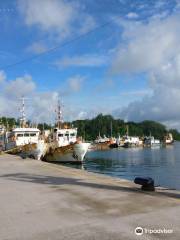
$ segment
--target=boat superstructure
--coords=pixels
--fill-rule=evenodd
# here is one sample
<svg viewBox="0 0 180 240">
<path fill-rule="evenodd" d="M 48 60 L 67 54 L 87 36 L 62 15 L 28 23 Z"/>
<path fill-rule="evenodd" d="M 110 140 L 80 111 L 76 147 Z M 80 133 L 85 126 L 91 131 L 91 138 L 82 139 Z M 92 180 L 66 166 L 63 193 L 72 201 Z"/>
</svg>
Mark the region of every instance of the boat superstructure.
<svg viewBox="0 0 180 240">
<path fill-rule="evenodd" d="M 76 143 L 77 139 L 77 128 L 55 128 L 53 131 L 53 140 L 57 142 L 58 147 L 60 147 L 67 146 L 67 145 Z"/>
<path fill-rule="evenodd" d="M 123 147 L 137 147 L 143 144 L 142 143 L 142 142 L 139 137 L 134 136 L 130 136 L 126 135 L 128 136 L 123 137 L 123 141 L 124 143 Z"/>
<path fill-rule="evenodd" d="M 40 130 L 36 128 L 16 128 L 11 131 L 12 132 L 7 132 L 6 135 L 6 143 L 5 141 L 6 150 L 8 150 L 19 146 L 23 146 L 29 144 L 38 143 L 40 132 Z"/>
</svg>

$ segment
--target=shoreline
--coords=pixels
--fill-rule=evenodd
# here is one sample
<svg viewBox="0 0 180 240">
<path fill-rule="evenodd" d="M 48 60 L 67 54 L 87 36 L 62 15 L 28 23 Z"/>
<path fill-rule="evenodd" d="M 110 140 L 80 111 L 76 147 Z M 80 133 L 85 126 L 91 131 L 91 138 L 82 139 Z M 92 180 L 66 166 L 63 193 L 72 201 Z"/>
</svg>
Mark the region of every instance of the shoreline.
<svg viewBox="0 0 180 240">
<path fill-rule="evenodd" d="M 91 174 L 92 175 L 96 176 L 97 177 L 104 176 L 102 177 L 108 178 L 112 180 L 114 180 L 118 182 L 120 181 L 121 182 L 125 182 L 130 183 L 134 185 L 139 189 L 141 190 L 140 187 L 140 185 L 134 184 L 134 180 L 132 180 L 128 179 L 115 176 L 110 175 L 105 173 L 95 172 L 94 172 L 90 170 L 84 169 L 74 167 L 72 166 L 76 164 L 74 162 L 73 164 L 67 163 L 63 163 L 51 162 L 53 163 L 49 162 L 43 161 L 45 163 L 49 163 L 50 165 L 54 165 L 58 167 L 58 166 L 73 169 L 80 171 L 83 171 Z M 165 187 L 167 186 L 157 185 L 155 183 L 155 189 L 158 190 L 162 190 L 175 191 L 180 192 L 180 190 L 175 188 Z M 67 166 L 65 165 L 68 164 Z M 80 165 L 79 163 L 78 165 Z"/>
</svg>

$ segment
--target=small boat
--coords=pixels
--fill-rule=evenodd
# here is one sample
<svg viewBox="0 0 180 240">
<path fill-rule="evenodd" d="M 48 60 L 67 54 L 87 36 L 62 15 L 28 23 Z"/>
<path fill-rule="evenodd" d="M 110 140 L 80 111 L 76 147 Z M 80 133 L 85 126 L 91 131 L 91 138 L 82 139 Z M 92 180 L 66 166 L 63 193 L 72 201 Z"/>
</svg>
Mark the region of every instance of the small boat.
<svg viewBox="0 0 180 240">
<path fill-rule="evenodd" d="M 160 140 L 156 139 L 152 136 L 148 137 L 147 136 L 144 140 L 144 146 L 147 147 L 160 147 L 161 145 L 161 144 Z"/>
<path fill-rule="evenodd" d="M 109 138 L 104 135 L 104 137 L 101 137 L 100 133 L 99 135 L 95 140 L 94 142 L 97 144 L 106 143 L 110 143 L 110 138 Z"/>
<path fill-rule="evenodd" d="M 165 136 L 164 141 L 164 142 L 166 145 L 173 144 L 174 140 L 172 135 L 173 134 L 169 133 Z"/>
<path fill-rule="evenodd" d="M 126 129 L 126 135 L 119 139 L 119 146 L 126 148 L 135 147 L 139 147 L 143 146 L 143 142 L 141 138 L 136 136 L 129 136 L 129 127 L 127 124 Z"/>
<path fill-rule="evenodd" d="M 92 145 L 92 148 L 95 150 L 104 150 L 109 149 L 109 147 L 111 143 L 111 142 L 110 138 L 109 138 L 104 135 L 104 137 L 101 137 L 100 132 L 98 137 L 97 137 Z"/>
<path fill-rule="evenodd" d="M 120 136 L 118 138 L 112 138 L 111 144 L 109 146 L 110 148 L 117 148 L 121 146 L 124 145 L 122 144 L 122 140 Z M 122 145 L 121 145 L 122 144 Z"/>
<path fill-rule="evenodd" d="M 125 143 L 121 146 L 126 148 L 133 147 L 137 147 L 141 146 L 141 141 L 139 137 L 130 136 L 126 135 L 128 136 L 123 137 L 123 142 Z"/>
</svg>

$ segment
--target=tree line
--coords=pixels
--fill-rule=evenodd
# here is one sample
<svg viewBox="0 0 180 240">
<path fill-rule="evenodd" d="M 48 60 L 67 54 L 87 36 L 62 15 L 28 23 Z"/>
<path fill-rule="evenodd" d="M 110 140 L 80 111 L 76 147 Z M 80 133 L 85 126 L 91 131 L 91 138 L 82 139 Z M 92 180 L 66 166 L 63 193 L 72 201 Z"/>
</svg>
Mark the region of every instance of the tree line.
<svg viewBox="0 0 180 240">
<path fill-rule="evenodd" d="M 90 141 L 96 139 L 99 134 L 103 137 L 105 134 L 107 137 L 114 136 L 112 137 L 124 136 L 127 132 L 131 136 L 138 136 L 142 137 L 151 135 L 158 139 L 163 140 L 164 136 L 169 132 L 172 133 L 175 140 L 180 140 L 180 133 L 175 129 L 171 129 L 167 130 L 166 126 L 156 121 L 146 120 L 138 123 L 134 122 L 126 122 L 120 119 L 115 119 L 110 115 L 106 115 L 100 114 L 93 119 L 77 120 L 70 122 L 64 123 L 69 126 L 78 127 L 78 136 L 82 136 L 85 139 Z M 20 122 L 14 118 L 10 118 L 2 117 L 0 119 L 0 123 L 6 126 L 11 129 Z M 46 123 L 39 123 L 37 127 L 41 130 L 46 129 L 50 129 L 54 127 Z"/>
<path fill-rule="evenodd" d="M 114 137 L 123 136 L 127 134 L 127 130 L 130 136 L 136 136 L 143 137 L 152 135 L 153 136 L 158 139 L 163 140 L 164 136 L 169 132 L 171 132 L 172 133 L 175 140 L 180 140 L 180 133 L 175 129 L 171 129 L 167 130 L 166 126 L 158 122 L 149 120 L 146 120 L 138 123 L 134 122 L 125 122 L 124 120 L 120 119 L 115 119 L 110 115 L 105 115 L 99 114 L 98 116 L 90 120 L 89 119 L 83 120 L 77 120 L 72 122 L 73 126 L 78 128 L 78 132 L 79 136 L 83 136 L 86 140 L 94 140 L 99 134 L 103 137 L 104 135 L 108 136 L 108 137 L 112 135 Z"/>
</svg>

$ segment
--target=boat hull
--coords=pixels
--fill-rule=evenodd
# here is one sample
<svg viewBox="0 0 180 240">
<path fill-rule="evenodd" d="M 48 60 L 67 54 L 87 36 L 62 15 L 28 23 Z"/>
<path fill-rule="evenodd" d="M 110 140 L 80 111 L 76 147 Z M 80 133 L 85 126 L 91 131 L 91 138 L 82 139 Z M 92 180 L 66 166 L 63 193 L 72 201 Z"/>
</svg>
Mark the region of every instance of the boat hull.
<svg viewBox="0 0 180 240">
<path fill-rule="evenodd" d="M 76 144 L 71 144 L 66 146 L 60 147 L 58 147 L 50 146 L 48 151 L 45 155 L 43 159 L 45 161 L 52 162 L 71 163 L 82 163 L 87 152 L 88 148 L 90 144 L 88 143 L 74 143 Z"/>
<path fill-rule="evenodd" d="M 111 141 L 106 141 L 108 142 L 96 143 L 92 144 L 91 146 L 91 150 L 105 150 L 109 149 L 111 143 L 109 142 Z"/>
<path fill-rule="evenodd" d="M 172 140 L 166 140 L 165 143 L 166 145 L 170 145 L 174 143 L 174 141 Z"/>
<path fill-rule="evenodd" d="M 45 140 L 39 140 L 38 143 L 27 144 L 22 146 L 17 146 L 13 148 L 6 151 L 7 153 L 22 156 L 20 157 L 25 158 L 27 157 L 32 158 L 37 160 L 41 160 L 44 156 L 45 155 L 48 148 L 47 142 L 46 144 L 44 141 Z"/>
</svg>

